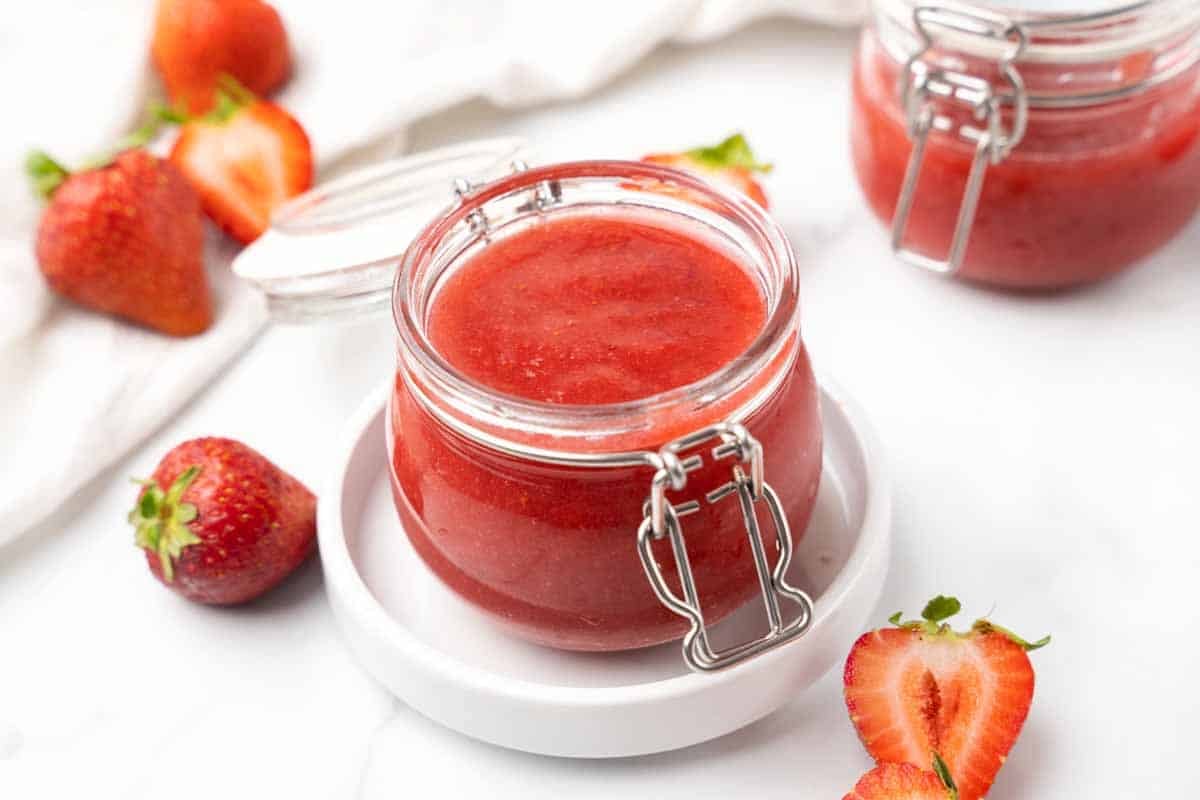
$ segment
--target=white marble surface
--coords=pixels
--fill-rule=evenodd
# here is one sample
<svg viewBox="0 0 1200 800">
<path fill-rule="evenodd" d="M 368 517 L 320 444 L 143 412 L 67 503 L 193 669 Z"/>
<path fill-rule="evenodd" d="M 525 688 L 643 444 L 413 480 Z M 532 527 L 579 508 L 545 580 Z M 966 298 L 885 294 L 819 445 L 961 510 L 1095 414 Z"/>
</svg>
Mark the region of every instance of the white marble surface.
<svg viewBox="0 0 1200 800">
<path fill-rule="evenodd" d="M 416 148 L 483 134 L 521 133 L 537 140 L 544 159 L 628 154 L 701 142 L 743 127 L 762 154 L 779 162 L 768 189 L 804 260 L 805 333 L 815 360 L 857 396 L 879 428 L 895 474 L 895 553 L 878 618 L 903 607 L 911 613 L 936 592 L 958 593 L 973 614 L 987 613 L 1029 635 L 1054 634 L 1054 645 L 1034 655 L 1039 681 L 1030 720 L 991 796 L 995 800 L 1192 796 L 1200 656 L 1193 637 L 1199 612 L 1192 593 L 1200 568 L 1200 223 L 1141 268 L 1105 285 L 1063 296 L 1030 298 L 991 294 L 917 274 L 891 262 L 880 227 L 864 211 L 850 176 L 846 148 L 847 77 L 852 35 L 771 21 L 705 48 L 662 50 L 608 90 L 576 103 L 505 116 L 481 104 L 455 109 L 414 130 Z M 475 743 L 417 717 L 361 673 L 338 639 L 314 561 L 269 598 L 239 611 L 198 608 L 166 592 L 151 579 L 123 519 L 135 493 L 125 476 L 148 473 L 166 448 L 189 436 L 219 434 L 245 439 L 309 482 L 321 476 L 344 418 L 391 367 L 391 323 L 381 319 L 350 326 L 270 329 L 220 380 L 147 443 L 66 503 L 48 522 L 0 553 L 0 798 L 398 797 L 734 797 L 840 797 L 868 765 L 840 703 L 840 676 L 832 673 L 783 711 L 743 732 L 684 751 L 635 760 L 584 762 L 531 757 Z"/>
</svg>

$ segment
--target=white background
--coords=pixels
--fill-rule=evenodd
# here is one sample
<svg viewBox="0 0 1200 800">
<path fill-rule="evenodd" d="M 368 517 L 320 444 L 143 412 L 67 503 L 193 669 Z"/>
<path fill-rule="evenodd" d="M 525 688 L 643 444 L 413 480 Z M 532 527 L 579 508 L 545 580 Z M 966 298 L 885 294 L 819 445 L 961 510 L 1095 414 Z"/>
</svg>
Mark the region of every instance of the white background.
<svg viewBox="0 0 1200 800">
<path fill-rule="evenodd" d="M 770 20 L 707 47 L 662 49 L 607 89 L 578 102 L 504 115 L 479 102 L 454 109 L 413 129 L 413 150 L 475 136 L 518 133 L 535 140 L 543 160 L 637 154 L 702 143 L 743 128 L 761 155 L 778 163 L 767 190 L 803 261 L 804 332 L 817 366 L 833 375 L 865 406 L 881 434 L 895 477 L 895 549 L 878 620 L 901 608 L 913 612 L 938 591 L 962 596 L 968 619 L 987 612 L 1030 638 L 1053 633 L 1054 644 L 1033 655 L 1039 680 L 1030 720 L 990 796 L 993 800 L 1193 796 L 1200 665 L 1195 637 L 1200 549 L 1200 224 L 1139 269 L 1098 287 L 1048 298 L 995 294 L 928 277 L 891 262 L 881 227 L 865 213 L 847 160 L 847 78 L 853 35 Z M 738 734 L 674 754 L 608 762 L 567 761 L 521 755 L 467 740 L 414 715 L 361 673 L 338 639 L 315 560 L 265 600 L 237 611 L 202 608 L 178 599 L 152 581 L 123 518 L 136 493 L 125 477 L 148 474 L 168 447 L 190 436 L 227 435 L 247 441 L 314 486 L 324 471 L 344 420 L 391 369 L 392 332 L 387 318 L 318 329 L 273 326 L 210 388 L 133 454 L 91 484 L 0 557 L 0 798 L 657 797 L 840 798 L 869 765 L 840 704 L 840 675 L 831 674 L 786 709 Z"/>
</svg>

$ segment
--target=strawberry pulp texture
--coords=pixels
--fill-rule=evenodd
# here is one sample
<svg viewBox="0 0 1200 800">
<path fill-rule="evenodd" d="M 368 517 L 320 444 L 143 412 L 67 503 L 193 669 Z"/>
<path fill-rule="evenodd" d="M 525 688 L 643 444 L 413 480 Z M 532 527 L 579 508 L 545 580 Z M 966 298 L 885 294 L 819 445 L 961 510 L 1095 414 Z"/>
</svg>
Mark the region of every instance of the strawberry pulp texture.
<svg viewBox="0 0 1200 800">
<path fill-rule="evenodd" d="M 301 125 L 280 106 L 256 100 L 241 87 L 234 86 L 232 93 L 222 89 L 220 95 L 228 110 L 224 113 L 219 109 L 215 116 L 194 118 L 184 124 L 170 154 L 170 160 L 181 170 L 198 192 L 204 211 L 218 226 L 242 243 L 252 242 L 268 228 L 271 215 L 283 202 L 309 189 L 313 179 L 313 160 L 310 140 Z"/>
<path fill-rule="evenodd" d="M 1120 101 L 1077 109 L 1031 109 L 1026 136 L 1002 163 L 988 165 L 960 276 L 967 279 L 1010 289 L 1054 289 L 1092 282 L 1114 274 L 1161 247 L 1187 223 L 1200 204 L 1200 67 L 1193 67 L 1162 85 Z M 858 179 L 871 209 L 890 225 L 912 146 L 896 93 L 900 65 L 882 48 L 873 32 L 863 37 L 853 76 L 851 127 L 852 156 Z M 928 138 L 923 167 L 904 239 L 905 245 L 931 257 L 944 258 L 948 252 L 974 149 L 973 144 L 935 132 Z M 1057 88 L 1061 65 L 1018 65 L 1029 87 Z M 1112 74 L 1136 74 L 1146 66 L 1134 59 L 1112 65 Z M 966 122 L 965 112 L 941 104 L 938 110 Z"/>
<path fill-rule="evenodd" d="M 434 299 L 428 325 L 430 340 L 445 360 L 468 377 L 500 393 L 543 402 L 580 407 L 638 399 L 695 382 L 738 358 L 762 330 L 767 311 L 759 287 L 744 267 L 724 251 L 685 231 L 638 218 L 591 214 L 551 218 L 496 240 L 457 269 Z M 414 548 L 446 584 L 517 634 L 543 644 L 579 650 L 614 650 L 655 644 L 681 636 L 687 625 L 658 602 L 643 574 L 634 541 L 653 473 L 647 468 L 589 470 L 548 465 L 504 456 L 451 433 L 415 401 L 404 380 L 398 375 L 389 418 L 395 500 Z M 746 422 L 764 446 L 767 478 L 783 497 L 794 538 L 802 534 L 814 503 L 820 472 L 820 432 L 816 387 L 804 348 L 794 333 L 784 353 L 766 372 L 784 375 L 780 387 Z M 709 622 L 728 614 L 757 591 L 757 581 L 738 505 L 730 498 L 682 520 L 690 561 Z M 596 450 L 656 449 L 672 439 L 720 419 L 769 381 L 766 373 L 703 411 L 683 410 L 649 418 L 643 430 L 591 440 Z M 706 457 L 706 466 L 689 477 L 688 498 L 729 479 L 730 462 L 714 464 Z M 666 542 L 658 542 L 654 552 L 678 592 L 674 563 Z M 528 443 L 553 447 L 555 442 L 534 438 Z"/>
<path fill-rule="evenodd" d="M 936 773 L 909 763 L 886 763 L 878 766 L 862 777 L 851 792 L 842 800 L 957 800 L 956 794 L 947 787 Z"/>
<path fill-rule="evenodd" d="M 547 403 L 588 405 L 632 400 L 691 383 L 719 369 L 745 351 L 764 323 L 766 310 L 759 290 L 743 268 L 726 255 L 679 232 L 646 224 L 618 223 L 601 217 L 570 219 L 532 228 L 522 235 L 497 242 L 450 280 L 433 307 L 430 336 L 436 347 L 460 372 L 500 392 Z"/>
</svg>

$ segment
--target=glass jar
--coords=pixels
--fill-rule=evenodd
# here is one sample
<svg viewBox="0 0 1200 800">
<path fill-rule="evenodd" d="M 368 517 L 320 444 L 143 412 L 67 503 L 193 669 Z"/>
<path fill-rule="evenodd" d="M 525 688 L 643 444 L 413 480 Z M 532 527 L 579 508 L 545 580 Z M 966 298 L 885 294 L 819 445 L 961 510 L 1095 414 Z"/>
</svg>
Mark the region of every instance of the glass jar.
<svg viewBox="0 0 1200 800">
<path fill-rule="evenodd" d="M 799 332 L 797 266 L 780 228 L 753 202 L 678 171 L 641 163 L 606 161 L 568 163 L 518 171 L 479 186 L 458 182 L 459 202 L 424 227 L 404 256 L 391 301 L 399 337 L 397 374 L 388 412 L 388 443 L 396 508 L 416 552 L 451 589 L 520 637 L 553 647 L 597 651 L 637 648 L 684 637 L 684 655 L 695 669 L 716 669 L 801 634 L 811 618 L 809 599 L 783 579 L 793 536 L 802 535 L 815 502 L 822 462 L 817 387 Z M 489 244 L 554 218 L 601 214 L 611 219 L 662 223 L 728 253 L 755 279 L 765 302 L 766 321 L 744 354 L 694 383 L 635 400 L 597 405 L 551 404 L 506 395 L 464 375 L 433 346 L 428 330 L 431 308 L 449 276 Z M 708 641 L 707 628 L 759 593 L 768 615 L 765 635 L 720 653 Z M 781 612 L 781 602 L 799 605 L 799 614 Z"/>
<path fill-rule="evenodd" d="M 1072 10 L 1047 10 L 1065 4 L 1004 2 L 923 3 L 912 0 L 874 0 L 872 20 L 863 33 L 854 66 L 851 133 L 854 168 L 871 209 L 892 227 L 892 249 L 907 262 L 982 283 L 1014 289 L 1054 289 L 1096 281 L 1120 271 L 1162 246 L 1190 220 L 1200 201 L 1200 4 L 1189 0 L 1072 3 Z"/>
</svg>

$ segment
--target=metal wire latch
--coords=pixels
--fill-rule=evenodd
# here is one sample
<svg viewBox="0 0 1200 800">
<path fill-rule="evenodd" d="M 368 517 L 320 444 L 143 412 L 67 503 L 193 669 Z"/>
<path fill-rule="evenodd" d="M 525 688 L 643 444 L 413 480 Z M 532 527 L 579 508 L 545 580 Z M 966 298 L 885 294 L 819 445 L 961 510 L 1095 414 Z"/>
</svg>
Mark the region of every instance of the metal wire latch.
<svg viewBox="0 0 1200 800">
<path fill-rule="evenodd" d="M 657 454 L 657 467 L 637 538 L 639 554 L 649 582 L 657 597 L 668 609 L 690 621 L 691 627 L 682 644 L 683 656 L 690 668 L 697 671 L 713 671 L 723 669 L 802 635 L 812 623 L 812 602 L 806 593 L 788 584 L 785 576 L 792 557 L 792 539 L 779 497 L 763 478 L 763 457 L 761 444 L 740 424 L 725 422 L 706 427 L 665 445 Z M 704 495 L 707 502 L 714 503 L 736 493 L 750 543 L 769 626 L 768 632 L 759 638 L 719 651 L 712 650 L 679 519 L 700 509 L 700 503 L 694 500 L 672 505 L 666 498 L 666 491 L 684 489 L 688 474 L 703 466 L 703 456 L 696 454 L 681 458 L 679 454 L 715 440 L 720 442 L 710 450 L 713 460 L 735 459 L 731 480 Z M 652 551 L 652 542 L 665 537 L 669 538 L 684 596 L 681 600 L 668 586 Z M 756 502 L 765 502 L 774 526 L 780 557 L 772 570 L 755 512 Z M 790 600 L 800 608 L 797 617 L 785 623 L 779 598 Z"/>
<path fill-rule="evenodd" d="M 517 210 L 522 212 L 531 210 L 540 214 L 562 201 L 562 188 L 558 181 L 541 181 L 533 190 L 528 201 Z M 474 209 L 465 218 L 469 231 L 473 235 L 489 241 L 492 233 L 492 222 L 481 209 Z M 474 182 L 464 177 L 454 178 L 452 185 L 456 203 L 460 204 L 466 202 L 483 184 Z M 518 174 L 529 170 L 528 164 L 523 159 L 514 159 L 509 166 L 510 174 Z"/>
<path fill-rule="evenodd" d="M 1001 162 L 1024 137 L 1028 115 L 1028 98 L 1022 78 L 1014 65 L 1029 41 L 1026 29 L 1005 16 L 981 10 L 971 11 L 939 5 L 917 5 L 913 12 L 914 27 L 921 41 L 918 50 L 908 59 L 901 74 L 899 92 L 913 148 L 908 161 L 892 225 L 891 248 L 896 255 L 908 263 L 942 274 L 951 274 L 960 269 L 973 223 L 987 166 Z M 904 239 L 930 131 L 958 135 L 976 145 L 946 260 L 939 260 L 904 247 Z M 932 65 L 923 58 L 935 45 L 934 28 L 964 34 L 989 38 L 1005 45 L 998 61 L 1000 75 L 1008 86 L 1008 92 L 998 93 L 988 80 Z M 951 118 L 935 113 L 936 101 L 965 105 L 982 126 L 963 124 L 956 127 Z M 1005 130 L 1000 107 L 1007 104 L 1013 107 L 1011 127 Z"/>
</svg>

